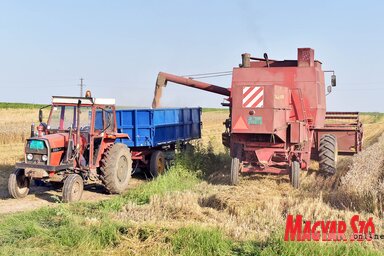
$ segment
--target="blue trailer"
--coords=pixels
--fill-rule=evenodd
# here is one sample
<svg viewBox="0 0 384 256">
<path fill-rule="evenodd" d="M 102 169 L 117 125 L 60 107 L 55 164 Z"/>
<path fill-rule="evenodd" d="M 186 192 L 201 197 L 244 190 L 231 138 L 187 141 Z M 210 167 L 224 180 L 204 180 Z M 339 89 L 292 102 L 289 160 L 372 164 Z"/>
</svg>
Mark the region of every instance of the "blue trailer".
<svg viewBox="0 0 384 256">
<path fill-rule="evenodd" d="M 201 108 L 168 108 L 164 109 L 128 109 L 116 110 L 116 115 L 117 129 L 119 133 L 125 133 L 129 135 L 129 139 L 120 139 L 118 142 L 124 143 L 130 148 L 134 167 L 140 167 L 146 169 L 150 175 L 155 177 L 164 171 L 167 159 L 173 154 L 177 144 L 183 145 L 189 141 L 201 138 Z"/>
</svg>

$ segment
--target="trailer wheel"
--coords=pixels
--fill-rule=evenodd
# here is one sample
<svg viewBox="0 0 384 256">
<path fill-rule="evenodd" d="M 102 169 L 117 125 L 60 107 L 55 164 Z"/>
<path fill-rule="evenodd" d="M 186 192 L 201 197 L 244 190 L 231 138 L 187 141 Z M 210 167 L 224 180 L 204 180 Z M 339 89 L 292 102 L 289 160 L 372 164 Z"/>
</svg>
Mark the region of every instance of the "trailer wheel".
<svg viewBox="0 0 384 256">
<path fill-rule="evenodd" d="M 164 154 L 162 151 L 158 150 L 153 152 L 150 158 L 150 163 L 149 170 L 151 177 L 155 178 L 160 175 L 162 175 L 165 171 L 165 166 L 166 164 Z"/>
<path fill-rule="evenodd" d="M 299 184 L 300 176 L 300 165 L 298 161 L 292 161 L 290 169 L 290 181 L 292 186 L 297 189 L 298 187 L 299 189 L 300 182 Z"/>
<path fill-rule="evenodd" d="M 102 173 L 102 180 L 104 185 L 106 189 L 109 193 L 118 194 L 122 193 L 128 188 L 128 184 L 130 180 L 132 172 L 132 163 L 131 154 L 129 148 L 124 144 L 120 143 L 116 143 L 111 146 L 104 154 L 104 156 L 101 162 L 102 167 L 100 169 Z"/>
<path fill-rule="evenodd" d="M 319 150 L 319 170 L 328 174 L 332 175 L 336 173 L 336 169 L 338 156 L 338 151 L 337 140 L 335 136 L 331 134 L 326 134 L 321 137 L 320 141 Z"/>
<path fill-rule="evenodd" d="M 62 201 L 66 203 L 79 201 L 81 199 L 84 187 L 83 180 L 81 176 L 77 174 L 69 174 L 64 181 L 64 183 L 62 191 Z"/>
<path fill-rule="evenodd" d="M 29 192 L 30 188 L 30 178 L 26 177 L 23 169 L 17 169 L 12 173 L 10 175 L 8 181 L 8 190 L 10 195 L 15 199 L 22 198 L 26 197 Z"/>
<path fill-rule="evenodd" d="M 239 180 L 240 164 L 240 162 L 241 150 L 240 150 L 238 145 L 235 145 L 235 157 L 232 158 L 231 165 L 230 181 L 230 185 L 237 185 Z"/>
</svg>

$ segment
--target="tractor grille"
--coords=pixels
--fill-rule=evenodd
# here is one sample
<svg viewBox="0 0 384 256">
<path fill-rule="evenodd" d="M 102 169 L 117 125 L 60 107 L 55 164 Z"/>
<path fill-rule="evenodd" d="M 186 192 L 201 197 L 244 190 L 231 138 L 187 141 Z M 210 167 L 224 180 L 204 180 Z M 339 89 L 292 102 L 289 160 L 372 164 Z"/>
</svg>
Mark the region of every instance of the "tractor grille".
<svg viewBox="0 0 384 256">
<path fill-rule="evenodd" d="M 32 160 L 28 160 L 26 157 L 26 162 L 32 164 L 46 164 L 46 162 L 42 160 L 42 158 L 43 154 L 31 154 L 33 155 L 33 159 Z"/>
</svg>

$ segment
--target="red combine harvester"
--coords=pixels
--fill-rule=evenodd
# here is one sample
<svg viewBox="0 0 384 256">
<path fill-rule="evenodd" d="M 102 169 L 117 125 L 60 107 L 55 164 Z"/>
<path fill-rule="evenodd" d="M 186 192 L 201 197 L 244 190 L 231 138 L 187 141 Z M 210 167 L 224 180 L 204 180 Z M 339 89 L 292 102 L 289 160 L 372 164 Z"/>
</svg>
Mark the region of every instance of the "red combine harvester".
<svg viewBox="0 0 384 256">
<path fill-rule="evenodd" d="M 226 96 L 227 103 L 221 104 L 229 107 L 230 111 L 229 119 L 224 122 L 226 129 L 222 136 L 223 144 L 230 149 L 230 154 L 232 158 L 231 171 L 231 184 L 237 184 L 239 172 L 255 172 L 281 174 L 289 174 L 291 183 L 295 188 L 299 187 L 299 176 L 300 170 L 307 170 L 311 159 L 318 160 L 321 170 L 329 174 L 335 174 L 338 155 L 351 155 L 361 151 L 363 134 L 358 112 L 326 112 L 326 91 L 324 79 L 324 72 L 321 67 L 322 63 L 314 59 L 314 50 L 309 48 L 298 48 L 298 60 L 287 60 L 281 61 L 269 60 L 266 53 L 263 58 L 255 58 L 246 53 L 242 55 L 242 64 L 232 70 L 232 86 L 228 89 L 188 78 L 160 72 L 157 79 L 153 104 L 153 109 L 158 107 L 163 87 L 169 82 L 175 83 L 204 90 Z M 336 83 L 336 77 L 332 71 L 331 84 L 327 89 L 329 94 Z"/>
</svg>

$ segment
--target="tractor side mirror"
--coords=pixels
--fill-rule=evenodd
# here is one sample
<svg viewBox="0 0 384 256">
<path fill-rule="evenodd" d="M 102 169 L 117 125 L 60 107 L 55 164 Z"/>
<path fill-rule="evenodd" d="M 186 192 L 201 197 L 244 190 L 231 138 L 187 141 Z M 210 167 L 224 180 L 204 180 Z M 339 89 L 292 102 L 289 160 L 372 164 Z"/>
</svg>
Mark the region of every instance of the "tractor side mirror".
<svg viewBox="0 0 384 256">
<path fill-rule="evenodd" d="M 336 76 L 334 73 L 331 77 L 331 83 L 332 87 L 335 87 L 336 85 Z"/>
<path fill-rule="evenodd" d="M 43 120 L 43 113 L 42 109 L 39 109 L 39 122 L 41 123 Z"/>
<path fill-rule="evenodd" d="M 327 86 L 327 92 L 329 95 L 332 91 L 332 86 Z"/>
</svg>

